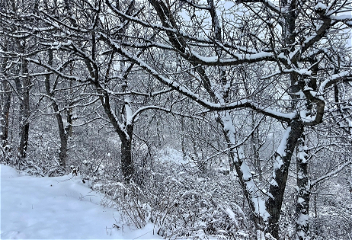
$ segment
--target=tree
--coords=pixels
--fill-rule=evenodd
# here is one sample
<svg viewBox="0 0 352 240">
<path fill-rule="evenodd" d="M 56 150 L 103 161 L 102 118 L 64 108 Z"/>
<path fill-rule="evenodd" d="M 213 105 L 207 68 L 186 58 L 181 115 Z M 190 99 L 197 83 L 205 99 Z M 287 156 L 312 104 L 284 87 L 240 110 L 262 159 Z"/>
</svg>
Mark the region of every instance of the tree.
<svg viewBox="0 0 352 240">
<path fill-rule="evenodd" d="M 351 56 L 346 41 L 352 22 L 351 17 L 344 14 L 351 9 L 351 2 L 338 0 L 321 2 L 290 0 L 275 2 L 259 0 L 240 0 L 235 2 L 210 0 L 198 2 L 188 0 L 172 1 L 150 0 L 146 1 L 66 0 L 62 2 L 54 1 L 36 1 L 32 7 L 25 0 L 22 11 L 15 11 L 21 1 L 15 1 L 9 11 L 0 11 L 3 22 L 1 29 L 5 40 L 1 48 L 2 100 L 4 104 L 1 121 L 2 139 L 6 138 L 7 121 L 6 116 L 10 107 L 9 87 L 20 104 L 19 116 L 20 122 L 19 157 L 24 160 L 27 148 L 30 110 L 30 92 L 34 79 L 42 79 L 45 84 L 44 96 L 53 108 L 59 128 L 61 165 L 65 165 L 68 137 L 72 129 L 72 83 L 76 84 L 86 98 L 78 99 L 88 113 L 107 122 L 119 139 L 121 156 L 121 168 L 124 181 L 128 183 L 136 176 L 136 166 L 132 153 L 137 121 L 147 121 L 146 110 L 157 110 L 180 115 L 181 131 L 189 133 L 190 137 L 180 136 L 185 159 L 188 151 L 192 151 L 199 172 L 206 174 L 207 161 L 215 157 L 227 157 L 223 153 L 227 152 L 231 174 L 236 175 L 249 208 L 257 239 L 278 238 L 282 235 L 280 224 L 287 186 L 292 175 L 296 176 L 295 239 L 309 239 L 309 208 L 311 189 L 324 179 L 342 171 L 350 162 L 341 162 L 327 173 L 312 174 L 314 182 L 310 184 L 309 169 L 312 139 L 319 144 L 318 149 L 324 145 L 312 132 L 325 124 L 334 129 L 346 131 L 346 127 L 336 125 L 338 118 L 350 126 L 349 94 L 340 94 L 343 88 L 348 89 L 352 78 Z M 276 147 L 272 152 L 262 148 L 261 141 L 269 127 L 269 123 L 277 128 L 267 144 Z M 221 127 L 220 136 L 213 139 L 225 139 L 215 147 L 208 142 L 210 138 L 205 131 L 207 127 L 214 129 Z M 65 105 L 59 101 L 68 92 L 69 103 Z M 264 156 L 269 166 L 261 166 L 261 160 Z M 93 108 L 97 102 L 101 105 L 99 111 Z M 143 137 L 138 136 L 139 140 L 149 144 Z M 211 156 L 205 157 L 199 152 L 205 152 Z M 64 124 L 65 113 L 68 125 Z"/>
<path fill-rule="evenodd" d="M 8 119 L 9 99 L 9 89 L 8 85 L 11 81 L 19 102 L 19 140 L 17 158 L 19 164 L 26 156 L 28 144 L 30 110 L 30 92 L 32 81 L 29 70 L 29 63 L 24 56 L 34 53 L 35 43 L 28 32 L 26 26 L 22 24 L 24 20 L 32 23 L 33 19 L 20 13 L 23 11 L 29 9 L 28 12 L 36 12 L 37 3 L 30 7 L 28 2 L 24 1 L 15 1 L 11 2 L 7 1 L 2 1 L 0 14 L 2 19 L 2 36 L 5 40 L 2 48 L 3 62 L 2 66 L 4 70 L 3 81 L 4 88 L 7 93 L 5 97 L 4 112 L 5 118 L 3 135 L 6 139 L 6 128 Z"/>
<path fill-rule="evenodd" d="M 121 141 L 121 168 L 125 182 L 132 180 L 135 171 L 132 156 L 132 144 L 134 124 L 138 120 L 138 116 L 144 111 L 152 109 L 159 109 L 165 111 L 170 111 L 162 107 L 151 105 L 147 105 L 148 100 L 144 100 L 145 104 L 140 104 L 139 99 L 151 98 L 171 91 L 162 85 L 160 90 L 145 93 L 143 84 L 138 83 L 141 79 L 136 75 L 130 76 L 135 64 L 125 64 L 124 58 L 117 54 L 115 50 L 102 41 L 102 36 L 96 34 L 100 32 L 106 35 L 113 35 L 121 42 L 126 31 L 136 31 L 136 29 L 128 29 L 128 24 L 111 15 L 108 9 L 115 11 L 115 9 L 123 9 L 126 14 L 130 15 L 134 9 L 135 2 L 133 1 L 125 5 L 109 6 L 104 5 L 99 1 L 87 1 L 83 0 L 78 2 L 66 1 L 65 6 L 57 6 L 51 7 L 61 14 L 50 16 L 49 12 L 42 11 L 42 14 L 35 16 L 48 26 L 44 29 L 48 35 L 52 32 L 56 33 L 52 38 L 55 42 L 50 41 L 45 43 L 49 48 L 58 50 L 63 53 L 65 52 L 69 57 L 63 59 L 58 68 L 51 66 L 50 61 L 50 55 L 48 64 L 42 62 L 40 58 L 36 57 L 28 59 L 30 61 L 49 70 L 61 78 L 71 81 L 87 84 L 95 90 L 96 101 L 100 101 L 102 107 L 108 120 Z M 67 72 L 66 66 L 73 63 L 81 69 L 71 72 Z M 142 50 L 137 50 L 137 54 L 141 54 Z M 35 29 L 40 33 L 42 29 Z M 62 139 L 67 139 L 64 135 Z M 137 108 L 133 111 L 134 106 Z"/>
<path fill-rule="evenodd" d="M 152 39 L 145 39 L 141 33 L 139 38 L 140 44 L 128 45 L 128 41 L 123 42 L 117 41 L 112 37 L 101 33 L 102 38 L 117 52 L 142 68 L 162 83 L 190 98 L 210 111 L 219 111 L 218 120 L 223 127 L 225 136 L 233 151 L 233 164 L 250 207 L 251 207 L 259 238 L 263 238 L 265 233 L 279 238 L 279 220 L 291 161 L 295 148 L 299 145 L 298 178 L 299 197 L 307 201 L 307 194 L 302 190 L 307 189 L 306 161 L 304 159 L 304 129 L 321 123 L 326 110 L 325 105 L 332 100 L 329 96 L 330 86 L 347 81 L 351 81 L 351 61 L 346 49 L 345 41 L 337 41 L 347 37 L 343 30 L 351 25 L 351 17 L 343 14 L 350 8 L 350 3 L 342 1 L 330 1 L 325 4 L 321 2 L 315 3 L 304 1 L 281 1 L 280 5 L 267 1 L 239 1 L 231 7 L 231 11 L 218 17 L 218 8 L 227 6 L 210 0 L 203 5 L 188 1 L 167 1 L 149 0 L 150 7 L 145 15 L 148 19 L 128 15 L 120 11 L 116 11 L 120 16 L 144 29 L 145 33 L 158 30 L 158 34 Z M 282 123 L 286 128 L 274 157 L 270 185 L 266 194 L 257 188 L 247 164 L 241 146 L 238 146 L 230 110 L 248 108 Z M 164 76 L 161 67 L 162 61 L 152 65 L 132 53 L 126 46 L 135 47 L 149 47 L 151 53 L 158 50 L 167 52 L 183 64 L 182 71 L 188 73 L 188 79 L 175 77 L 182 72 L 175 67 L 171 76 Z M 262 74 L 254 74 L 251 66 L 246 69 L 247 76 L 245 80 L 248 85 L 258 82 L 262 83 L 254 95 L 247 95 L 240 91 L 235 94 L 234 90 L 238 85 L 238 79 L 235 73 L 231 76 L 231 69 L 241 66 L 259 65 L 264 67 Z M 297 239 L 306 239 L 308 234 L 308 205 L 304 203 L 297 208 Z M 271 99 L 260 100 L 269 94 L 273 94 Z"/>
<path fill-rule="evenodd" d="M 9 142 L 9 131 L 10 113 L 11 101 L 12 93 L 11 86 L 7 80 L 7 75 L 6 68 L 8 65 L 8 60 L 7 56 L 2 58 L 1 67 L 1 107 L 0 126 L 0 130 L 1 148 L 6 152 L 10 151 Z M 7 42 L 4 38 L 3 44 L 1 47 L 2 51 L 6 52 L 7 50 L 8 40 Z"/>
</svg>

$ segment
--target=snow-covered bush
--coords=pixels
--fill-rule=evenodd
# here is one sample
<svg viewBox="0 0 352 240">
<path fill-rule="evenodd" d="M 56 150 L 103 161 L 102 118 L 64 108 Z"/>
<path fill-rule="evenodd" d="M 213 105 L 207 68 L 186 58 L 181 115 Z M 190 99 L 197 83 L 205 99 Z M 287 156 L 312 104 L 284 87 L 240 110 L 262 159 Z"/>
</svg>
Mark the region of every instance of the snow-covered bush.
<svg viewBox="0 0 352 240">
<path fill-rule="evenodd" d="M 249 232 L 250 226 L 247 221 L 245 214 L 240 206 L 243 200 L 240 189 L 231 175 L 224 175 L 216 171 L 209 170 L 205 173 L 201 173 L 197 166 L 192 166 L 188 164 L 181 165 L 173 162 L 157 162 L 150 184 L 147 188 L 151 197 L 152 215 L 151 220 L 159 227 L 158 234 L 168 238 L 181 237 L 199 238 L 204 239 L 211 235 L 239 239 L 249 239 Z"/>
<path fill-rule="evenodd" d="M 205 173 L 201 173 L 196 165 L 186 164 L 181 164 L 177 162 L 161 160 L 154 160 L 153 164 L 153 168 L 148 168 L 149 172 L 148 177 L 143 177 L 143 185 L 131 184 L 126 185 L 120 182 L 108 181 L 98 181 L 93 184 L 93 189 L 101 191 L 107 194 L 107 198 L 104 204 L 117 208 L 124 213 L 126 223 L 133 224 L 137 227 L 143 227 L 149 220 L 157 226 L 156 233 L 167 238 L 173 238 L 184 237 L 191 238 L 206 239 L 210 236 L 222 237 L 226 239 L 250 239 L 250 232 L 251 226 L 243 209 L 243 198 L 239 187 L 234 177 L 214 170 L 209 170 Z"/>
</svg>

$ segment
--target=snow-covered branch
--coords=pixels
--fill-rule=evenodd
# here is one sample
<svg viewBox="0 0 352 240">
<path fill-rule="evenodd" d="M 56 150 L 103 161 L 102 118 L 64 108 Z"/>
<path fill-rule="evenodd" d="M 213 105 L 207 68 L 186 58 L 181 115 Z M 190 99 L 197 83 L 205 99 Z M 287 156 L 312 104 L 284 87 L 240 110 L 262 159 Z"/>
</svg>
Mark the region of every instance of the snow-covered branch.
<svg viewBox="0 0 352 240">
<path fill-rule="evenodd" d="M 336 74 L 331 75 L 331 76 L 321 83 L 319 88 L 318 95 L 321 96 L 324 94 L 325 90 L 335 83 L 341 80 L 352 81 L 352 70 L 348 70 L 350 71 L 343 71 Z"/>
<path fill-rule="evenodd" d="M 288 122 L 297 115 L 295 113 L 282 113 L 266 107 L 261 106 L 253 101 L 248 99 L 244 99 L 240 100 L 230 103 L 226 104 L 214 103 L 202 98 L 197 94 L 193 92 L 187 88 L 176 82 L 163 76 L 147 63 L 141 59 L 133 55 L 116 43 L 110 38 L 101 32 L 101 37 L 109 44 L 114 48 L 114 50 L 128 59 L 138 65 L 162 83 L 177 91 L 193 100 L 202 106 L 210 110 L 214 111 L 218 111 L 229 110 L 239 108 L 250 108 L 259 112 L 265 115 L 284 121 Z"/>
<path fill-rule="evenodd" d="M 131 118 L 131 123 L 133 123 L 136 121 L 137 121 L 139 115 L 143 112 L 147 110 L 156 110 L 161 111 L 175 115 L 191 118 L 202 119 L 202 118 L 192 115 L 184 114 L 184 113 L 172 110 L 172 108 L 168 108 L 157 106 L 146 106 L 140 108 L 134 112 Z"/>
<path fill-rule="evenodd" d="M 281 9 L 275 5 L 272 1 L 266 0 L 236 0 L 236 3 L 263 3 L 264 7 L 265 6 L 276 13 L 282 13 Z"/>
<path fill-rule="evenodd" d="M 257 130 L 259 126 L 265 118 L 266 117 L 262 117 L 254 127 L 250 133 L 241 140 L 243 141 L 238 142 L 234 145 L 230 147 L 223 150 L 219 151 L 206 159 L 205 161 L 209 161 L 209 160 L 226 152 L 230 151 L 239 147 L 246 143 L 248 139 L 252 136 L 255 131 L 257 131 Z"/>
<path fill-rule="evenodd" d="M 352 164 L 352 160 L 350 160 L 345 163 L 339 166 L 334 170 L 324 175 L 313 181 L 311 181 L 310 185 L 311 189 L 313 187 L 320 182 L 331 177 L 332 177 L 343 170 L 346 167 L 351 164 Z"/>
</svg>

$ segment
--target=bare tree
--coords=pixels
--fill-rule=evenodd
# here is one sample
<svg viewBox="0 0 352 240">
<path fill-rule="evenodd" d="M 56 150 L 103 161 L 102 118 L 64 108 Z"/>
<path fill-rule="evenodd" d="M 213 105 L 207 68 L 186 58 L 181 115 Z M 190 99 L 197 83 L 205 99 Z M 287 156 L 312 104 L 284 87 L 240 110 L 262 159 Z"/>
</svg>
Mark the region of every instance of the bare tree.
<svg viewBox="0 0 352 240">
<path fill-rule="evenodd" d="M 34 48 L 33 47 L 34 43 L 26 28 L 22 23 L 24 21 L 30 22 L 34 20 L 29 17 L 22 15 L 21 12 L 28 8 L 28 12 L 36 11 L 37 5 L 29 7 L 28 2 L 24 1 L 6 1 L 2 2 L 3 8 L 0 12 L 2 20 L 2 34 L 8 40 L 4 42 L 8 46 L 4 46 L 2 53 L 5 56 L 3 64 L 8 64 L 6 66 L 8 74 L 11 70 L 11 77 L 9 74 L 5 75 L 7 78 L 2 80 L 9 83 L 10 79 L 13 84 L 13 89 L 15 89 L 17 97 L 20 103 L 19 112 L 19 141 L 17 157 L 20 162 L 24 157 L 25 159 L 28 145 L 30 106 L 30 98 L 31 78 L 29 70 L 29 62 L 27 61 L 25 56 L 31 54 Z"/>
<path fill-rule="evenodd" d="M 137 75 L 130 76 L 135 64 L 125 63 L 125 59 L 122 57 L 112 48 L 103 41 L 101 36 L 96 33 L 100 32 L 114 36 L 121 41 L 128 28 L 128 23 L 120 20 L 116 21 L 118 17 L 109 15 L 107 8 L 118 9 L 123 9 L 126 14 L 131 15 L 134 11 L 134 1 L 116 6 L 107 6 L 102 4 L 101 1 L 80 1 L 76 2 L 70 1 L 66 1 L 71 7 L 57 7 L 58 15 L 50 16 L 48 12 L 44 12 L 36 17 L 47 24 L 47 35 L 52 31 L 56 33 L 54 38 L 55 42 L 46 41 L 45 45 L 52 49 L 56 49 L 63 53 L 71 54 L 70 58 L 64 58 L 59 68 L 44 63 L 37 57 L 30 58 L 29 61 L 45 68 L 63 79 L 90 85 L 95 91 L 95 98 L 92 102 L 100 101 L 102 109 L 103 109 L 108 120 L 121 141 L 121 168 L 125 182 L 132 180 L 135 171 L 132 156 L 132 145 L 134 124 L 138 120 L 138 116 L 144 111 L 152 109 L 159 109 L 165 111 L 169 111 L 169 109 L 153 105 L 146 105 L 139 99 L 148 99 L 171 91 L 162 85 L 160 90 L 148 92 L 144 91 L 143 84 L 137 84 L 140 79 Z M 68 72 L 66 67 L 71 63 L 75 63 L 77 67 L 73 72 Z M 137 55 L 141 53 L 142 49 L 137 51 Z M 67 9 L 75 9 L 75 11 L 67 11 Z M 40 32 L 41 28 L 36 30 Z M 132 110 L 135 106 L 136 110 Z M 137 31 L 133 29 L 130 31 Z"/>
<path fill-rule="evenodd" d="M 7 73 L 6 68 L 8 67 L 9 59 L 5 56 L 4 55 L 1 59 L 1 65 L 0 69 L 1 71 L 0 75 L 1 81 L 1 105 L 0 128 L 0 132 L 1 146 L 6 152 L 10 151 L 9 142 L 9 130 L 10 116 L 10 112 L 12 93 L 11 85 L 9 83 L 7 79 L 8 74 Z M 1 47 L 2 51 L 7 52 L 8 41 L 4 38 L 2 42 L 3 43 Z"/>
<path fill-rule="evenodd" d="M 16 48 L 13 52 L 4 45 L 0 77 L 10 78 L 4 70 L 10 63 L 9 57 L 17 61 L 14 68 L 13 88 L 21 102 L 20 113 L 20 157 L 25 158 L 28 135 L 30 106 L 29 95 L 33 77 L 31 65 L 35 64 L 47 70 L 37 74 L 45 77 L 46 93 L 56 114 L 61 140 L 61 166 L 65 163 L 68 136 L 72 120 L 65 129 L 59 106 L 54 97 L 54 87 L 51 83 L 53 77 L 67 80 L 67 85 L 73 82 L 82 84 L 90 100 L 83 104 L 87 106 L 99 101 L 104 114 L 93 112 L 109 123 L 120 140 L 121 166 L 124 180 L 129 183 L 136 173 L 132 151 L 135 124 L 146 110 L 155 109 L 187 116 L 180 106 L 192 100 L 192 107 L 188 112 L 202 120 L 198 122 L 183 121 L 182 130 L 186 131 L 208 119 L 220 125 L 226 147 L 212 156 L 220 156 L 225 152 L 229 152 L 229 169 L 237 176 L 251 214 L 251 218 L 256 230 L 256 239 L 280 238 L 280 219 L 292 159 L 296 159 L 296 183 L 298 190 L 296 198 L 296 239 L 309 239 L 309 206 L 311 185 L 308 174 L 309 159 L 306 144 L 308 130 L 322 123 L 327 114 L 336 110 L 333 106 L 342 106 L 347 98 L 339 98 L 338 89 L 352 79 L 351 56 L 346 45 L 347 31 L 352 26 L 352 18 L 345 13 L 351 10 L 351 2 L 338 0 L 321 2 L 287 0 L 271 2 L 262 0 L 220 1 L 209 0 L 199 3 L 190 0 L 170 1 L 155 0 L 139 1 L 82 0 L 76 1 L 68 0 L 61 3 L 43 1 L 44 8 L 39 8 L 37 0 L 33 11 L 23 15 L 12 12 L 0 12 L 5 21 L 7 37 L 15 39 Z M 267 162 L 271 161 L 270 172 L 263 172 L 260 163 L 261 150 L 258 131 L 266 119 L 280 127 L 281 137 L 272 141 L 277 143 Z M 327 178 L 347 166 L 347 162 L 328 173 L 316 179 L 315 183 Z M 33 35 L 43 49 L 29 52 Z M 196 131 L 188 131 L 192 134 L 194 153 L 198 151 Z M 246 152 L 246 142 L 252 142 L 253 162 Z M 205 164 L 211 157 L 197 159 L 201 171 L 205 170 Z M 251 169 L 254 164 L 261 177 L 256 180 Z M 157 104 L 152 98 L 170 93 Z M 2 85 L 7 98 L 8 85 Z M 69 119 L 72 106 L 66 111 Z M 54 62 L 54 56 L 64 56 Z M 249 121 L 243 116 L 252 114 Z M 14 22 L 14 31 L 8 31 Z M 346 116 L 347 112 L 343 113 L 334 117 Z M 6 121 L 0 124 L 6 130 Z M 174 91 L 180 98 L 174 99 Z M 342 117 L 349 123 L 348 117 Z"/>
<path fill-rule="evenodd" d="M 280 5 L 267 1 L 239 1 L 231 6 L 231 14 L 218 16 L 219 9 L 227 7 L 210 0 L 204 5 L 197 4 L 192 1 L 165 1 L 151 0 L 146 3 L 148 19 L 130 16 L 117 9 L 116 13 L 144 29 L 145 33 L 155 30 L 159 33 L 154 39 L 147 39 L 140 34 L 140 44 L 128 45 L 127 41 L 123 43 L 101 32 L 101 36 L 115 51 L 141 67 L 159 81 L 193 100 L 210 111 L 220 111 L 218 120 L 223 127 L 227 141 L 233 152 L 233 165 L 241 183 L 242 188 L 253 214 L 253 218 L 258 231 L 257 238 L 262 239 L 265 234 L 279 238 L 279 220 L 291 161 L 295 148 L 299 145 L 304 150 L 303 129 L 320 124 L 323 120 L 326 102 L 332 101 L 328 94 L 331 90 L 330 86 L 337 83 L 351 80 L 351 67 L 350 56 L 346 55 L 345 41 L 336 41 L 347 38 L 343 30 L 351 25 L 351 17 L 343 14 L 351 7 L 349 2 L 335 1 L 314 3 L 305 1 L 281 1 Z M 256 186 L 235 132 L 230 110 L 248 108 L 281 122 L 286 128 L 273 160 L 272 173 L 268 191 L 264 192 Z M 188 78 L 176 78 L 181 71 L 174 67 L 173 76 L 163 74 L 162 63 L 152 65 L 132 53 L 126 46 L 135 47 L 149 47 L 151 52 L 159 50 L 173 54 L 175 60 L 184 63 L 182 71 L 188 73 Z M 262 73 L 256 75 L 247 67 L 246 83 L 261 82 L 262 84 L 251 96 L 235 90 L 240 85 L 235 71 L 231 76 L 231 70 L 238 66 L 259 65 L 263 66 Z M 297 239 L 306 239 L 308 235 L 308 204 L 302 204 L 297 210 Z M 307 162 L 303 158 L 299 158 L 298 167 L 300 173 L 298 183 L 301 198 L 308 200 L 302 189 L 307 189 L 306 166 Z M 263 93 L 272 94 L 271 99 L 263 98 Z"/>
</svg>

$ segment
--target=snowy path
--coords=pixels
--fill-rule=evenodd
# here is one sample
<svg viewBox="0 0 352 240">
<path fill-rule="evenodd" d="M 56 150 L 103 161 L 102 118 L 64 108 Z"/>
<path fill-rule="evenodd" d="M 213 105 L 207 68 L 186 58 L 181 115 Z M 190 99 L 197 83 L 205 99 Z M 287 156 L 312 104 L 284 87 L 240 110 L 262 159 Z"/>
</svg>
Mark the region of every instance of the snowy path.
<svg viewBox="0 0 352 240">
<path fill-rule="evenodd" d="M 105 208 L 99 204 L 103 197 L 100 193 L 93 192 L 77 178 L 73 178 L 69 176 L 50 178 L 40 178 L 18 174 L 14 169 L 0 164 L 1 180 L 1 206 L 0 204 L 1 218 L 0 226 L 1 232 L 0 239 L 161 239 L 161 237 L 153 234 L 153 224 L 148 225 L 143 229 L 134 229 L 127 226 L 122 223 L 119 213 L 115 210 L 110 208 Z M 113 224 L 120 226 L 120 229 L 113 228 Z"/>
</svg>

